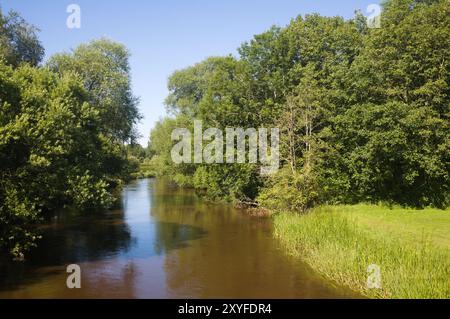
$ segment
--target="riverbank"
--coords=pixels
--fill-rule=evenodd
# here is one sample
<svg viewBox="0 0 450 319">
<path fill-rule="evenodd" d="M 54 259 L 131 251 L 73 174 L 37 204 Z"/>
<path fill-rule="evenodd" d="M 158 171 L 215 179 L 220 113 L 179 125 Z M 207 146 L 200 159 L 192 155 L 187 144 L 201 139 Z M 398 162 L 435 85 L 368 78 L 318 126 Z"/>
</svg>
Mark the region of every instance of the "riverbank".
<svg viewBox="0 0 450 319">
<path fill-rule="evenodd" d="M 371 298 L 450 298 L 450 221 L 450 210 L 439 210 L 435 209 L 415 210 L 368 205 L 356 205 L 352 206 L 329 206 L 318 208 L 306 215 L 284 213 L 274 216 L 275 233 L 291 254 L 300 256 L 314 269 L 337 284 L 347 286 Z M 381 270 L 381 289 L 367 289 L 368 267 L 371 263 L 378 265 Z"/>
</svg>

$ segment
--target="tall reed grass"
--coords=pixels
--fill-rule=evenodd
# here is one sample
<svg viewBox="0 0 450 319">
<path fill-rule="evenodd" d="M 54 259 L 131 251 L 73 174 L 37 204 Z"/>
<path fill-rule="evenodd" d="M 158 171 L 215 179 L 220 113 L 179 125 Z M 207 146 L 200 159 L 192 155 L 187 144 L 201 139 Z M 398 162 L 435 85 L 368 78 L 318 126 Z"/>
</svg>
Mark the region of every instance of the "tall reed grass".
<svg viewBox="0 0 450 319">
<path fill-rule="evenodd" d="M 450 298 L 450 252 L 449 248 L 435 246 L 426 234 L 411 240 L 405 240 L 395 234 L 379 230 L 376 225 L 372 228 L 362 227 L 352 215 L 346 215 L 342 209 L 338 210 L 328 207 L 323 207 L 315 210 L 308 214 L 300 215 L 289 213 L 281 213 L 274 216 L 275 228 L 275 234 L 282 242 L 291 254 L 299 256 L 325 277 L 340 285 L 344 285 L 370 298 Z M 381 270 L 381 289 L 369 289 L 367 284 L 368 276 L 368 267 L 373 264 L 378 265 Z"/>
</svg>

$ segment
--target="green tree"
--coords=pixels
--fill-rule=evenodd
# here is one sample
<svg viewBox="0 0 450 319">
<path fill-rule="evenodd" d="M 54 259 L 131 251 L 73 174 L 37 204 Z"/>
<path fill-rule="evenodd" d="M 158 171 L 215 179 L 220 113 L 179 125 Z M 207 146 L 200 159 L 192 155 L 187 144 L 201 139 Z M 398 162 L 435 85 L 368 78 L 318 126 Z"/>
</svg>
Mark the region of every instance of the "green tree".
<svg viewBox="0 0 450 319">
<path fill-rule="evenodd" d="M 77 76 L 68 74 L 61 78 L 47 69 L 35 68 L 28 65 L 23 65 L 14 70 L 10 67 L 0 65 L 0 86 L 7 89 L 1 97 L 0 122 L 0 156 L 1 174 L 0 195 L 1 200 L 0 213 L 2 221 L 0 225 L 0 243 L 16 255 L 22 255 L 38 237 L 33 231 L 33 226 L 51 213 L 55 209 L 67 204 L 71 204 L 84 209 L 98 207 L 106 207 L 111 203 L 107 185 L 101 173 L 94 174 L 102 165 L 101 151 L 103 142 L 97 128 L 99 120 L 98 113 L 87 101 L 88 96 Z"/>
<path fill-rule="evenodd" d="M 31 59 L 32 54 L 21 44 L 15 53 L 16 61 L 0 60 L 0 247 L 7 249 L 19 259 L 40 239 L 35 227 L 53 214 L 55 210 L 69 206 L 74 207 L 84 212 L 109 208 L 113 202 L 112 189 L 119 185 L 130 171 L 132 164 L 127 158 L 127 150 L 123 143 L 135 139 L 134 126 L 139 117 L 136 101 L 131 92 L 127 50 L 123 46 L 102 39 L 80 47 L 71 55 L 57 55 L 50 60 L 48 67 L 37 67 L 38 59 Z M 10 18 L 6 25 L 19 25 L 19 33 L 24 22 L 18 18 Z"/>
<path fill-rule="evenodd" d="M 105 136 L 113 141 L 121 143 L 129 142 L 133 144 L 138 136 L 135 130 L 135 125 L 141 118 L 137 107 L 138 99 L 132 94 L 129 61 L 129 53 L 123 45 L 104 39 L 78 46 L 72 53 L 57 54 L 51 57 L 47 64 L 50 69 L 62 75 L 69 72 L 78 74 L 81 78 L 85 88 L 89 94 L 89 103 L 99 111 L 101 131 Z"/>
<path fill-rule="evenodd" d="M 416 206 L 434 205 L 440 207 L 448 205 L 450 184 L 449 173 L 449 162 L 450 154 L 448 138 L 449 126 L 449 57 L 450 47 L 449 32 L 450 28 L 449 9 L 447 1 L 431 1 L 394 0 L 386 2 L 381 21 L 382 28 L 371 30 L 365 39 L 365 47 L 347 73 L 347 99 L 351 105 L 348 110 L 337 115 L 334 120 L 335 135 L 330 143 L 335 150 L 329 154 L 328 162 L 331 168 L 327 174 L 327 180 L 337 182 L 331 189 L 338 187 L 353 200 L 386 200 Z"/>
<path fill-rule="evenodd" d="M 295 18 L 286 28 L 273 27 L 239 47 L 240 58 L 210 58 L 187 69 L 175 72 L 169 79 L 168 109 L 176 118 L 166 122 L 156 128 L 152 143 L 161 145 L 155 158 L 164 158 L 164 169 L 167 173 L 174 167 L 168 156 L 172 142 L 160 136 L 168 133 L 169 123 L 183 116 L 185 123 L 192 123 L 195 119 L 202 120 L 205 126 L 221 128 L 232 127 L 255 128 L 277 126 L 281 128 L 281 153 L 283 169 L 269 179 L 258 175 L 257 165 L 185 165 L 186 170 L 176 165 L 177 174 L 211 198 L 244 199 L 257 197 L 261 202 L 277 209 L 305 210 L 319 203 L 341 203 L 363 201 L 386 201 L 415 206 L 431 205 L 441 207 L 449 205 L 449 124 L 449 68 L 450 24 L 448 0 L 390 0 L 384 2 L 380 29 L 368 29 L 364 16 L 357 12 L 355 18 L 347 21 L 339 17 L 322 17 L 316 14 Z"/>
<path fill-rule="evenodd" d="M 35 27 L 27 23 L 18 13 L 11 11 L 8 15 L 4 15 L 0 9 L 0 60 L 3 59 L 6 63 L 16 67 L 21 63 L 28 63 L 34 66 L 38 65 L 41 61 L 44 55 L 44 50 L 37 36 L 38 29 Z"/>
</svg>

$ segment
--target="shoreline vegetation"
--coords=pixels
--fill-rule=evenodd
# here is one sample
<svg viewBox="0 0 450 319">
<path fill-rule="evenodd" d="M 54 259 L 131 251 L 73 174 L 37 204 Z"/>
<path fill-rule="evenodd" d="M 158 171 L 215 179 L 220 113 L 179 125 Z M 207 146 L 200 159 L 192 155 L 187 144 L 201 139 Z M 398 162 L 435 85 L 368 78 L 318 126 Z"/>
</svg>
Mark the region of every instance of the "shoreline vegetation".
<svg viewBox="0 0 450 319">
<path fill-rule="evenodd" d="M 336 284 L 346 286 L 370 298 L 419 299 L 450 299 L 450 239 L 447 232 L 450 227 L 450 209 L 444 210 L 431 209 L 417 210 L 401 208 L 390 208 L 385 206 L 360 204 L 349 206 L 322 206 L 304 214 L 281 213 L 274 215 L 275 234 L 289 253 L 302 259 L 322 275 Z M 381 289 L 367 289 L 368 269 L 369 265 L 379 265 L 381 272 Z"/>
<path fill-rule="evenodd" d="M 450 147 L 450 8 L 447 0 L 388 0 L 383 2 L 379 28 L 369 28 L 365 17 L 359 11 L 354 18 L 326 17 L 315 14 L 297 17 L 284 27 L 275 26 L 241 45 L 236 56 L 212 57 L 172 74 L 168 81 L 169 94 L 165 102 L 169 115 L 159 121 L 151 131 L 146 171 L 158 177 L 163 176 L 182 186 L 193 188 L 202 196 L 209 200 L 249 203 L 249 213 L 258 216 L 273 215 L 277 237 L 290 253 L 305 259 L 312 267 L 334 282 L 351 288 L 373 298 L 449 298 L 449 265 Z M 280 128 L 280 169 L 270 176 L 262 175 L 258 164 L 211 164 L 203 162 L 175 164 L 170 155 L 175 143 L 171 138 L 172 131 L 182 128 L 189 132 L 194 131 L 193 123 L 200 120 L 207 127 L 223 130 L 227 128 Z M 382 289 L 366 289 L 369 265 L 379 265 L 382 278 Z M 211 138 L 211 143 L 202 149 L 207 153 L 216 142 Z M 373 205 L 377 203 L 388 203 L 386 207 Z M 250 142 L 250 135 L 239 141 Z"/>
</svg>

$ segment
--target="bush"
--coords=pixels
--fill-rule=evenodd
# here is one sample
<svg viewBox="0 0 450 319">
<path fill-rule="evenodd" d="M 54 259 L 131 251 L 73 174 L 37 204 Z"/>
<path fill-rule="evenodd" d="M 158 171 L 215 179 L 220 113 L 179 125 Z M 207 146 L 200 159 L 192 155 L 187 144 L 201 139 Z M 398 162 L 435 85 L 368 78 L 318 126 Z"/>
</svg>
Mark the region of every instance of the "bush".
<svg viewBox="0 0 450 319">
<path fill-rule="evenodd" d="M 72 198 L 74 206 L 84 211 L 89 210 L 97 210 L 109 208 L 112 205 L 113 201 L 112 197 L 108 190 L 109 186 L 107 182 L 101 179 L 98 179 L 93 176 L 87 171 L 84 175 L 71 178 L 69 182 L 69 189 L 66 193 L 70 199 Z"/>
<path fill-rule="evenodd" d="M 289 168 L 282 168 L 276 175 L 272 176 L 265 187 L 257 198 L 257 200 L 262 206 L 275 211 L 285 211 L 304 212 L 313 207 L 314 207 L 319 200 L 319 189 L 316 177 L 310 169 L 306 169 L 301 172 L 293 171 Z"/>
</svg>

